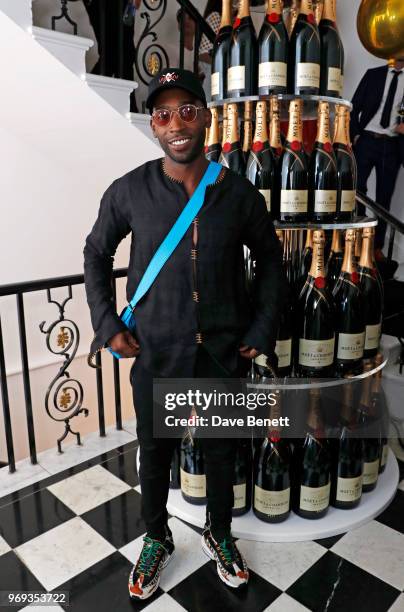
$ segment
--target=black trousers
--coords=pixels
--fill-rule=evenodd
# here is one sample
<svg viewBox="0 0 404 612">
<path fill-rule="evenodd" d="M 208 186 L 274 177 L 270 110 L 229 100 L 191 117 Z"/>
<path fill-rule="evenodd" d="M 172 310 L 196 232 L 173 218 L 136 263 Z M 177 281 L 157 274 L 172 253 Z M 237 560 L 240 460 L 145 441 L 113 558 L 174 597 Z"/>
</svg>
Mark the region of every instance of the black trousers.
<svg viewBox="0 0 404 612">
<path fill-rule="evenodd" d="M 354 148 L 358 169 L 358 190 L 367 193 L 367 185 L 368 179 L 373 169 L 376 171 L 376 202 L 389 211 L 401 162 L 398 138 L 376 138 L 364 132 L 360 137 Z M 376 229 L 375 244 L 375 248 L 382 248 L 384 244 L 386 231 L 386 223 L 380 219 Z M 365 207 L 360 205 L 358 211 L 359 214 L 365 214 Z"/>
<path fill-rule="evenodd" d="M 142 517 L 146 524 L 149 536 L 156 537 L 163 535 L 165 525 L 168 517 L 166 507 L 169 490 L 170 467 L 174 446 L 179 443 L 178 439 L 153 438 L 153 375 L 135 362 L 131 372 L 131 381 L 133 392 L 133 398 L 137 421 L 137 433 L 140 450 L 140 471 L 139 475 L 142 495 L 141 509 Z M 237 439 L 207 439 L 200 438 L 204 455 L 207 490 L 207 519 L 210 523 L 212 531 L 219 536 L 231 529 L 231 512 L 234 501 L 233 492 L 233 478 Z M 201 343 L 198 347 L 194 372 L 194 377 L 207 378 L 228 378 L 229 374 L 206 350 Z M 235 376 L 245 377 L 251 361 L 239 356 L 239 368 Z"/>
</svg>

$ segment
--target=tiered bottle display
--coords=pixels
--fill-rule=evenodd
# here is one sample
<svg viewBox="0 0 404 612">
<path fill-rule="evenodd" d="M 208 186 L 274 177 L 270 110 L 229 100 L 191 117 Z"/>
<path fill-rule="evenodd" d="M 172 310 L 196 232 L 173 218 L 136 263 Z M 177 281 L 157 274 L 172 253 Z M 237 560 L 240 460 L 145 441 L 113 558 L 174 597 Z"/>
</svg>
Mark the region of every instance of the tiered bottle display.
<svg viewBox="0 0 404 612">
<path fill-rule="evenodd" d="M 267 0 L 265 16 L 258 37 L 258 41 L 250 13 L 250 2 L 246 0 L 239 0 L 238 11 L 231 32 L 231 1 L 225 0 L 223 4 L 221 25 L 213 47 L 212 62 L 211 96 L 214 101 L 244 96 L 277 94 L 286 93 L 297 95 L 307 94 L 340 97 L 343 89 L 344 51 L 336 23 L 336 0 L 325 0 L 321 15 L 318 3 L 314 9 L 312 0 L 301 0 L 300 10 L 292 7 L 288 24 L 284 22 L 281 0 Z"/>
</svg>

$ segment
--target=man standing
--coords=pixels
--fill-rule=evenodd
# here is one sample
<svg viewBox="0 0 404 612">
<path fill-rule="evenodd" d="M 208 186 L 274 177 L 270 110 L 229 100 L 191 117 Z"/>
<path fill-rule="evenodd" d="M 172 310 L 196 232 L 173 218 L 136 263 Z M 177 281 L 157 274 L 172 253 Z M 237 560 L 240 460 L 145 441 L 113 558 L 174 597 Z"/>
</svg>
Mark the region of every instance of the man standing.
<svg viewBox="0 0 404 612">
<path fill-rule="evenodd" d="M 245 377 L 253 358 L 262 352 L 273 359 L 279 315 L 285 290 L 280 246 L 263 197 L 247 180 L 223 167 L 216 182 L 207 188 L 203 206 L 146 295 L 135 308 L 136 338 L 131 335 L 115 311 L 111 291 L 111 274 L 114 254 L 119 243 L 129 232 L 133 233 L 127 281 L 127 300 L 131 300 L 149 262 L 196 188 L 208 165 L 204 152 L 205 129 L 210 126 L 211 116 L 200 80 L 191 72 L 174 68 L 164 70 L 151 81 L 146 105 L 151 112 L 151 127 L 164 152 L 165 157 L 146 163 L 113 182 L 102 198 L 98 218 L 86 241 L 84 252 L 85 285 L 95 336 L 91 346 L 92 353 L 107 345 L 123 357 L 136 357 L 130 375 L 137 421 L 137 433 L 140 450 L 140 480 L 142 496 L 142 513 L 147 529 L 142 552 L 129 577 L 129 593 L 132 598 L 146 599 L 157 589 L 161 572 L 172 556 L 174 544 L 167 522 L 167 503 L 170 465 L 175 439 L 153 438 L 153 377 Z M 248 582 L 248 566 L 230 536 L 236 440 L 203 439 L 208 497 L 207 520 L 202 539 L 203 550 L 216 561 L 219 577 L 228 585 L 236 588 Z M 244 273 L 243 244 L 248 246 L 256 263 L 253 293 L 249 296 Z"/>
<path fill-rule="evenodd" d="M 358 190 L 366 194 L 368 179 L 373 169 L 376 169 L 376 202 L 389 211 L 400 166 L 404 161 L 404 125 L 397 125 L 398 108 L 402 102 L 404 93 L 404 59 L 396 59 L 393 66 L 384 66 L 368 70 L 362 79 L 352 99 L 353 109 L 351 117 L 351 136 L 358 167 Z M 376 230 L 375 245 L 375 255 L 377 260 L 385 259 L 382 253 L 386 230 L 386 223 L 380 220 Z M 363 206 L 359 213 L 364 214 Z"/>
</svg>

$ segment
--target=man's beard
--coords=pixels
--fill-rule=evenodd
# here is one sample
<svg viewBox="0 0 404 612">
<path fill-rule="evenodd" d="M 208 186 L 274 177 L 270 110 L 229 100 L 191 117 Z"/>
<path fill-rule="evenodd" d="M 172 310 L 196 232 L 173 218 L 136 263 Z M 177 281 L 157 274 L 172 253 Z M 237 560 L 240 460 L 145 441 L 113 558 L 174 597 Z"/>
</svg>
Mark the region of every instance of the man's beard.
<svg viewBox="0 0 404 612">
<path fill-rule="evenodd" d="M 192 162 L 200 156 L 204 148 L 205 136 L 205 132 L 206 131 L 202 130 L 189 151 L 181 153 L 181 152 L 176 153 L 172 151 L 168 144 L 159 141 L 162 148 L 165 154 L 173 161 L 180 164 L 187 164 Z"/>
</svg>

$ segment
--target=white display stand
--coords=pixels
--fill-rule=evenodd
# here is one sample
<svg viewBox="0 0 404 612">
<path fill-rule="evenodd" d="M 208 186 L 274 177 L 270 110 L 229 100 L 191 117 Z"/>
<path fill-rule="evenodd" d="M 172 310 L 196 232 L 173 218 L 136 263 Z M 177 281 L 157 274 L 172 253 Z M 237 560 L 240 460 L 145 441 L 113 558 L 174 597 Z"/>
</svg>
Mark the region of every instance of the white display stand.
<svg viewBox="0 0 404 612">
<path fill-rule="evenodd" d="M 315 540 L 335 536 L 359 527 L 379 515 L 390 503 L 395 495 L 399 481 L 399 472 L 398 463 L 393 453 L 390 449 L 388 460 L 384 473 L 380 474 L 376 489 L 371 492 L 363 494 L 361 502 L 357 508 L 348 510 L 337 509 L 330 507 L 325 517 L 316 520 L 304 519 L 291 512 L 290 516 L 284 522 L 276 524 L 268 524 L 258 519 L 251 510 L 245 515 L 232 518 L 232 533 L 234 537 L 261 542 L 291 542 Z M 184 500 L 180 490 L 171 490 L 168 498 L 167 509 L 170 515 L 178 517 L 197 527 L 203 527 L 205 523 L 206 505 L 201 506 L 190 504 Z"/>
</svg>

